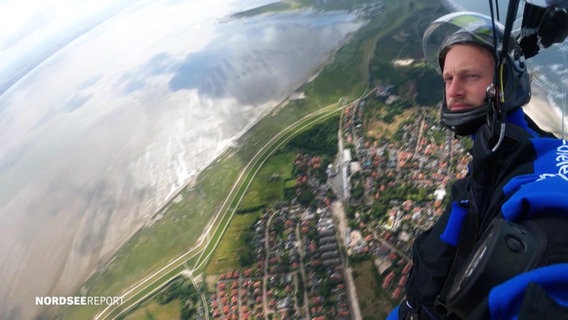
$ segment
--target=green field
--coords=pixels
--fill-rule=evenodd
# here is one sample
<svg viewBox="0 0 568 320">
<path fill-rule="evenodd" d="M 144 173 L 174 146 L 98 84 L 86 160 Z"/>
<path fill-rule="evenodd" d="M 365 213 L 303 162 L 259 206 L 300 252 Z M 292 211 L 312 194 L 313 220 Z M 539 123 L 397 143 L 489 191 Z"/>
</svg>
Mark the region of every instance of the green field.
<svg viewBox="0 0 568 320">
<path fill-rule="evenodd" d="M 256 208 L 262 206 L 267 206 L 276 201 L 281 200 L 282 196 L 282 189 L 285 181 L 292 178 L 292 164 L 294 160 L 295 154 L 291 152 L 287 152 L 285 153 L 278 153 L 271 157 L 263 166 L 258 173 L 251 186 L 240 205 L 240 210 L 246 210 L 249 208 Z"/>
<path fill-rule="evenodd" d="M 176 299 L 169 303 L 164 305 L 160 305 L 160 304 L 153 300 L 149 302 L 144 304 L 137 310 L 133 312 L 123 319 L 128 320 L 146 320 L 175 319 L 179 319 L 180 315 L 180 301 Z"/>
<path fill-rule="evenodd" d="M 239 265 L 239 257 L 246 250 L 247 245 L 244 241 L 244 236 L 252 224 L 260 217 L 261 213 L 259 212 L 253 212 L 234 216 L 229 227 L 225 233 L 217 249 L 206 270 L 206 274 L 218 274 L 225 271 L 238 269 Z"/>
<path fill-rule="evenodd" d="M 393 309 L 394 305 L 386 293 L 382 291 L 381 284 L 377 280 L 376 274 L 377 272 L 372 260 L 366 260 L 353 265 L 353 271 L 355 284 L 357 287 L 357 292 L 359 300 L 359 304 L 363 320 L 384 319 L 387 317 L 389 311 Z"/>
</svg>

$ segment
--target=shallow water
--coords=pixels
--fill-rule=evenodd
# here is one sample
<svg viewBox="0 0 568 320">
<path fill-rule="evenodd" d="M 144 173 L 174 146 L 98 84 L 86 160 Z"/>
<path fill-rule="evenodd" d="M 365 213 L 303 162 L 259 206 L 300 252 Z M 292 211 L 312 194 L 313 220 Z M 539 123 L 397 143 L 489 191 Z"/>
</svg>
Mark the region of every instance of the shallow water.
<svg viewBox="0 0 568 320">
<path fill-rule="evenodd" d="M 264 15 L 250 18 L 228 19 L 229 14 L 273 1 L 216 1 L 210 2 L 184 1 L 148 2 L 116 9 L 69 40 L 61 41 L 61 46 L 31 60 L 36 66 L 16 81 L 0 97 L 0 254 L 3 258 L 0 267 L 0 318 L 31 318 L 35 296 L 71 294 L 74 288 L 136 230 L 178 189 L 189 181 L 257 120 L 315 74 L 348 36 L 363 24 L 355 16 L 342 12 L 327 13 L 303 12 Z"/>
</svg>

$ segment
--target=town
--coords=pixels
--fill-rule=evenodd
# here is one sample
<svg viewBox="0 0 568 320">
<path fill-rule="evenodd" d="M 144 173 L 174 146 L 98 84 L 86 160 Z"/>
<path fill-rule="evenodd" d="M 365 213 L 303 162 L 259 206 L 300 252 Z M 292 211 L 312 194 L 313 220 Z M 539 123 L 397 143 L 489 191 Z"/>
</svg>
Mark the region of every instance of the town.
<svg viewBox="0 0 568 320">
<path fill-rule="evenodd" d="M 401 300 L 406 279 L 412 265 L 410 250 L 412 241 L 418 233 L 430 227 L 445 208 L 446 188 L 452 180 L 462 177 L 467 171 L 468 154 L 463 144 L 438 124 L 432 108 L 412 106 L 410 116 L 394 116 L 403 119 L 391 137 L 369 135 L 369 124 L 377 115 L 404 105 L 405 100 L 390 93 L 389 87 L 377 86 L 373 94 L 344 107 L 340 125 L 340 140 L 345 143 L 334 163 L 324 164 L 320 155 L 297 153 L 293 171 L 298 175 L 292 192 L 288 192 L 284 200 L 265 210 L 263 216 L 254 225 L 247 239 L 253 253 L 246 262 L 251 266 L 241 270 L 232 270 L 219 275 L 209 306 L 212 317 L 219 319 L 354 319 L 353 312 L 358 312 L 360 299 L 353 278 L 351 263 L 369 258 L 375 267 L 380 289 L 390 300 L 388 305 L 393 306 Z"/>
</svg>

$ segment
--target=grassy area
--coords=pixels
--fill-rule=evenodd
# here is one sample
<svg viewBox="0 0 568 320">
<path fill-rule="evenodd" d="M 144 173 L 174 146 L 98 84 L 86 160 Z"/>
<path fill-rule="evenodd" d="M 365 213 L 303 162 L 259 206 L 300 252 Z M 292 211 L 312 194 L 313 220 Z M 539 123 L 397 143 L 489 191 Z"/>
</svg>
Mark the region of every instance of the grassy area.
<svg viewBox="0 0 568 320">
<path fill-rule="evenodd" d="M 244 237 L 254 222 L 260 217 L 262 213 L 261 211 L 257 211 L 257 212 L 235 215 L 232 220 L 219 245 L 206 269 L 206 274 L 218 274 L 224 271 L 234 270 L 240 266 L 239 258 L 248 245 L 244 242 Z"/>
<path fill-rule="evenodd" d="M 375 267 L 371 260 L 367 260 L 352 265 L 354 277 L 354 281 L 357 288 L 357 294 L 363 320 L 380 319 L 385 319 L 388 314 L 387 310 L 392 310 L 395 304 L 391 302 L 391 300 L 386 293 L 382 291 L 381 284 L 377 282 L 375 274 L 376 274 Z"/>
<path fill-rule="evenodd" d="M 281 200 L 282 196 L 282 190 L 284 182 L 288 179 L 292 178 L 292 169 L 295 153 L 289 152 L 275 154 L 269 159 L 260 170 L 240 205 L 240 209 L 255 208 L 264 205 L 268 205 L 276 201 Z"/>
<path fill-rule="evenodd" d="M 407 109 L 402 112 L 401 116 L 395 117 L 393 121 L 389 123 L 387 123 L 381 120 L 385 107 L 380 107 L 369 105 L 365 108 L 364 119 L 365 135 L 367 139 L 377 140 L 386 139 L 391 139 L 396 131 L 404 120 L 407 119 L 414 114 L 420 111 L 418 107 L 414 107 Z"/>
<path fill-rule="evenodd" d="M 180 319 L 180 309 L 181 305 L 180 300 L 176 299 L 164 305 L 161 305 L 154 300 L 152 300 L 140 306 L 141 307 L 124 318 L 126 320 L 149 320 L 172 319 Z"/>
</svg>

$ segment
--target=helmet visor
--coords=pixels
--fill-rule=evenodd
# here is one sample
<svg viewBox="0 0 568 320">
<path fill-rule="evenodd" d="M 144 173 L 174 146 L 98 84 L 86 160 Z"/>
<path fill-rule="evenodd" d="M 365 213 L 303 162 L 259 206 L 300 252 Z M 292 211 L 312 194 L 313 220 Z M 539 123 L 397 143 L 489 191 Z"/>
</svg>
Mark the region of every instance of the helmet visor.
<svg viewBox="0 0 568 320">
<path fill-rule="evenodd" d="M 422 43 L 424 56 L 431 65 L 440 72 L 440 54 L 451 45 L 463 43 L 473 43 L 487 47 L 495 52 L 493 32 L 493 23 L 490 17 L 474 12 L 454 12 L 441 17 L 432 22 L 426 30 L 424 34 Z M 500 45 L 504 28 L 499 22 L 494 22 L 497 29 L 497 41 Z"/>
</svg>

